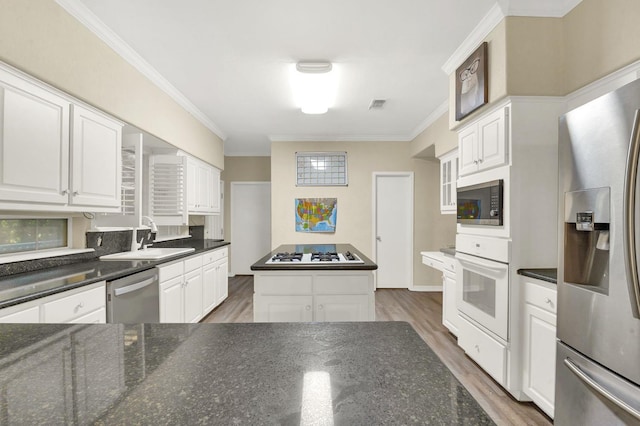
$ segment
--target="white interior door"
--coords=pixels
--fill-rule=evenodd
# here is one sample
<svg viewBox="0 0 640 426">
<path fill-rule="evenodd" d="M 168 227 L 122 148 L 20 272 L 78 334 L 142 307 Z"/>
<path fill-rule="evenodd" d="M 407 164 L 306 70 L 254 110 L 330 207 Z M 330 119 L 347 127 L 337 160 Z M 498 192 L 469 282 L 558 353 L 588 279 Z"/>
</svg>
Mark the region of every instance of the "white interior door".
<svg viewBox="0 0 640 426">
<path fill-rule="evenodd" d="M 231 226 L 230 247 L 231 251 L 230 255 L 231 275 L 239 274 L 244 275 L 254 273 L 249 269 L 252 264 L 271 251 L 271 182 L 231 182 L 231 200 L 230 222 Z"/>
<path fill-rule="evenodd" d="M 413 279 L 413 172 L 381 173 L 375 172 L 373 178 L 374 184 L 374 219 L 374 260 L 378 266 L 376 273 L 376 288 L 411 288 Z"/>
</svg>

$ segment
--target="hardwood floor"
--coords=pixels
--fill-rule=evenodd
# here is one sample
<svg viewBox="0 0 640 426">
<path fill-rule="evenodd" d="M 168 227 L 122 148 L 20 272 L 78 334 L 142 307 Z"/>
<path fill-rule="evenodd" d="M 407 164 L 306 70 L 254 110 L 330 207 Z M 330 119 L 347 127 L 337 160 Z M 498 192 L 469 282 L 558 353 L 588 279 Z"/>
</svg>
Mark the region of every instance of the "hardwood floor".
<svg viewBox="0 0 640 426">
<path fill-rule="evenodd" d="M 376 321 L 408 321 L 420 336 L 432 349 L 498 425 L 551 425 L 552 421 L 532 403 L 524 403 L 516 401 L 467 356 L 457 345 L 456 339 L 442 324 L 442 294 L 413 292 L 402 289 L 378 289 L 376 293 Z M 253 322 L 253 276 L 236 276 L 229 279 L 229 298 L 206 317 L 203 322 L 215 323 L 234 322 Z"/>
</svg>

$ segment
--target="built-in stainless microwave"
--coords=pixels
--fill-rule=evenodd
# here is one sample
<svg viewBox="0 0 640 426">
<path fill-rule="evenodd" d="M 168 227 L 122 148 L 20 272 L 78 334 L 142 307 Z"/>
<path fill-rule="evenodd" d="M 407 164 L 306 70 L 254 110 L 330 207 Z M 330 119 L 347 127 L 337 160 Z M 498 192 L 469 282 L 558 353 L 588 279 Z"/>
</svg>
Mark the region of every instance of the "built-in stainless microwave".
<svg viewBox="0 0 640 426">
<path fill-rule="evenodd" d="M 503 226 L 503 179 L 457 188 L 457 223 L 464 224 L 498 226 Z"/>
</svg>

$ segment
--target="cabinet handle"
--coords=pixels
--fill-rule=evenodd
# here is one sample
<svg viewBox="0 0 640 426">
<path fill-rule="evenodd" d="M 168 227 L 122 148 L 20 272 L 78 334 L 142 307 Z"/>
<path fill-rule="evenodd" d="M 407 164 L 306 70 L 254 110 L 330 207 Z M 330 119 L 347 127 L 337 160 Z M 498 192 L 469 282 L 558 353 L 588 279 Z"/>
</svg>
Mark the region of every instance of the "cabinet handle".
<svg viewBox="0 0 640 426">
<path fill-rule="evenodd" d="M 475 345 L 474 347 L 479 354 L 480 350 L 479 345 Z"/>
<path fill-rule="evenodd" d="M 478 158 L 478 163 L 482 163 L 483 161 L 483 160 L 481 157 L 479 160 Z"/>
<path fill-rule="evenodd" d="M 74 310 L 75 314 L 76 313 L 81 309 L 84 308 L 84 303 L 82 302 L 80 302 L 76 307 Z"/>
<path fill-rule="evenodd" d="M 78 196 L 79 195 L 79 191 L 74 191 L 73 194 L 73 196 Z"/>
<path fill-rule="evenodd" d="M 62 196 L 63 195 L 67 195 L 69 194 L 69 190 L 67 189 L 65 189 L 61 191 Z"/>
<path fill-rule="evenodd" d="M 474 164 L 478 165 L 476 164 L 478 164 L 478 160 L 474 160 L 474 162 L 473 160 Z"/>
<path fill-rule="evenodd" d="M 318 309 L 321 310 L 323 309 L 323 305 L 318 305 Z"/>
<path fill-rule="evenodd" d="M 311 306 L 310 305 L 306 305 L 305 308 L 305 310 L 309 311 L 311 308 Z"/>
<path fill-rule="evenodd" d="M 545 303 L 549 304 L 550 306 L 552 303 L 552 302 L 549 298 L 545 298 Z"/>
</svg>

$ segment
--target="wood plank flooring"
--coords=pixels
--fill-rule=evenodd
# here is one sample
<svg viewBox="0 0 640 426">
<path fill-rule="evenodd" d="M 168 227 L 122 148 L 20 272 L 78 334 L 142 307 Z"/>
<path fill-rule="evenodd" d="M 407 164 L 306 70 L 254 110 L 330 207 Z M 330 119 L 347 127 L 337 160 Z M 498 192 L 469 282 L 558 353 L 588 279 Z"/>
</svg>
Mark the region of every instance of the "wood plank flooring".
<svg viewBox="0 0 640 426">
<path fill-rule="evenodd" d="M 417 332 L 498 425 L 537 425 L 548 426 L 552 424 L 551 420 L 532 403 L 523 403 L 515 400 L 499 385 L 469 358 L 464 353 L 457 345 L 456 339 L 442 324 L 442 293 L 428 293 L 412 292 L 402 289 L 378 289 L 376 293 L 376 321 L 408 321 Z M 253 276 L 236 276 L 229 279 L 229 298 L 206 317 L 202 322 L 216 323 L 233 322 L 253 322 Z"/>
</svg>

